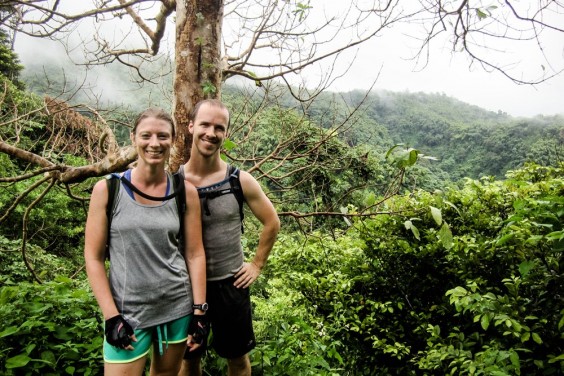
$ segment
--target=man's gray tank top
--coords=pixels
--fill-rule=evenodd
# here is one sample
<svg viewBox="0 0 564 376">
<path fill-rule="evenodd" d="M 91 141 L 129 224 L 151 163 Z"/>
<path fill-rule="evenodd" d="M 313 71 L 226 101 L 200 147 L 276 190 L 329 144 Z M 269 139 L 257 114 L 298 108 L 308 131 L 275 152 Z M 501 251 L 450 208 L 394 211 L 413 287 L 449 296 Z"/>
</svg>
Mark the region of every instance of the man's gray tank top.
<svg viewBox="0 0 564 376">
<path fill-rule="evenodd" d="M 180 224 L 175 198 L 153 206 L 141 204 L 130 197 L 122 183 L 116 199 L 110 233 L 110 268 L 109 277 L 112 294 L 118 310 L 134 328 L 144 328 L 162 324 L 192 313 L 193 296 L 185 260 L 178 248 L 179 244 L 178 239 Z M 169 187 L 174 185 L 169 181 Z"/>
<path fill-rule="evenodd" d="M 234 194 L 225 194 L 206 201 L 209 211 L 209 215 L 205 213 L 203 202 L 206 198 L 200 198 L 202 217 L 203 242 L 206 255 L 206 263 L 207 269 L 206 273 L 208 281 L 215 281 L 224 279 L 232 276 L 242 268 L 244 260 L 243 250 L 241 242 L 241 221 L 238 202 Z M 230 188 L 229 177 L 229 166 L 227 166 L 225 178 L 224 180 L 208 186 L 196 187 L 199 193 L 220 191 Z M 182 177 L 184 177 L 184 166 L 181 166 L 179 170 Z"/>
</svg>

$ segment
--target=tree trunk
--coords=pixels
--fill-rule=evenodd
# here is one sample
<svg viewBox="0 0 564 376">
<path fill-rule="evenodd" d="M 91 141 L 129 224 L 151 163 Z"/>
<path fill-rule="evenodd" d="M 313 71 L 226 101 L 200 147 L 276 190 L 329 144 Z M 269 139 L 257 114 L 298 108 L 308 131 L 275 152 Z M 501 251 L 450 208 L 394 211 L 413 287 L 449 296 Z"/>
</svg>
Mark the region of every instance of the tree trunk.
<svg viewBox="0 0 564 376">
<path fill-rule="evenodd" d="M 186 162 L 189 158 L 192 139 L 188 132 L 189 115 L 195 104 L 199 101 L 206 98 L 220 98 L 221 80 L 221 34 L 223 18 L 223 0 L 176 0 L 176 30 L 173 114 L 176 122 L 177 138 L 171 161 L 171 170 L 175 172 L 179 165 Z"/>
</svg>

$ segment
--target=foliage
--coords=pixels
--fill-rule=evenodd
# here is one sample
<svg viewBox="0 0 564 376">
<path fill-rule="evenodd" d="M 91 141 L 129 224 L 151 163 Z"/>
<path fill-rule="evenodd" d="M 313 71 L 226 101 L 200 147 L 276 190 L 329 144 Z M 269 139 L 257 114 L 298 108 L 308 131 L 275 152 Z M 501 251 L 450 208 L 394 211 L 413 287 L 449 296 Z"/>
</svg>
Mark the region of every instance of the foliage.
<svg viewBox="0 0 564 376">
<path fill-rule="evenodd" d="M 324 130 L 294 110 L 278 107 L 269 107 L 257 113 L 243 114 L 236 119 L 240 126 L 234 128 L 229 137 L 240 142 L 228 152 L 228 157 L 236 164 L 247 170 L 256 169 L 255 175 L 260 177 L 280 213 L 294 211 L 303 213 L 320 212 L 340 212 L 342 207 L 352 204 L 361 205 L 367 191 L 384 191 L 386 186 L 386 177 L 391 171 L 371 149 L 363 146 L 350 147 L 339 139 L 339 130 L 334 129 Z M 307 229 L 343 227 L 345 223 L 341 219 L 320 216 L 301 221 L 299 225 Z M 292 221 L 287 226 L 296 226 L 296 222 Z"/>
<path fill-rule="evenodd" d="M 20 64 L 19 59 L 16 53 L 12 50 L 10 41 L 7 34 L 4 30 L 0 28 L 0 74 L 8 78 L 18 89 L 23 90 L 25 87 L 24 83 L 20 80 L 20 74 L 24 67 Z"/>
<path fill-rule="evenodd" d="M 360 134 L 354 127 L 340 130 L 343 138 L 332 137 L 314 154 L 304 154 L 341 125 L 345 113 L 328 118 L 329 108 L 348 109 L 337 103 L 328 103 L 311 119 L 290 108 L 270 106 L 257 113 L 240 111 L 227 156 L 245 168 L 256 168 L 253 156 L 268 156 L 284 139 L 299 158 L 267 159 L 254 173 L 272 177 L 263 181 L 279 211 L 346 211 L 352 217 L 286 223 L 261 279 L 252 286 L 257 346 L 250 355 L 255 375 L 429 375 L 434 374 L 505 375 L 555 375 L 564 373 L 563 327 L 564 317 L 562 264 L 564 209 L 564 166 L 560 165 L 561 118 L 519 120 L 466 107 L 456 110 L 448 99 L 417 95 L 424 105 L 390 106 L 380 98 L 355 118 Z M 101 333 L 95 300 L 87 293 L 83 273 L 73 282 L 61 277 L 73 275 L 81 261 L 85 202 L 68 198 L 63 187 L 56 187 L 33 209 L 29 224 L 28 259 L 48 282 L 41 286 L 31 285 L 21 257 L 18 227 L 22 220 L 23 209 L 13 212 L 0 229 L 0 318 L 5 324 L 0 335 L 1 366 L 7 374 L 55 374 L 55 370 L 83 374 L 100 372 Z M 43 150 L 48 117 L 34 110 L 43 104 L 5 80 L 8 93 L 2 105 L 2 122 L 12 121 L 15 113 L 30 115 L 1 130 L 3 138 L 16 138 L 27 147 Z M 398 138 L 410 146 L 388 157 L 398 167 L 413 167 L 405 176 L 404 195 L 395 197 L 378 208 L 391 215 L 352 218 L 382 198 L 392 169 L 385 164 L 383 152 Z M 506 174 L 506 180 L 465 178 L 458 186 L 448 186 L 444 178 L 478 174 L 496 175 L 529 159 L 538 160 L 543 165 L 527 164 Z M 4 183 L 0 192 L 0 211 L 27 188 L 22 182 Z M 0 175 L 15 176 L 29 167 L 0 153 Z M 247 257 L 255 250 L 258 239 L 251 217 L 244 238 Z M 211 354 L 206 359 L 206 371 L 224 373 L 225 361 Z M 441 157 L 438 163 L 411 166 L 420 154 L 415 145 L 431 155 Z M 61 153 L 62 160 L 73 165 L 82 165 L 84 157 Z M 230 98 L 232 107 L 257 106 L 240 98 Z M 467 125 L 455 120 L 452 110 L 464 113 Z M 73 190 L 86 193 L 93 182 L 87 181 Z M 369 146 L 360 142 L 369 128 L 378 136 L 365 138 Z M 116 123 L 127 123 L 127 114 L 115 117 Z M 24 206 L 38 196 L 36 192 L 25 199 Z M 315 115 L 315 106 L 307 109 Z"/>
<path fill-rule="evenodd" d="M 0 286 L 7 285 L 15 285 L 24 282 L 32 283 L 33 279 L 23 260 L 21 249 L 21 239 L 9 240 L 0 234 Z M 33 244 L 29 244 L 26 250 L 27 261 L 34 267 L 37 274 L 43 280 L 53 280 L 58 276 L 73 276 L 77 271 L 77 263 L 71 258 L 56 257 L 46 252 L 38 246 Z"/>
<path fill-rule="evenodd" d="M 69 374 L 97 375 L 102 372 L 101 354 L 102 342 L 102 328 L 95 300 L 83 282 L 77 282 L 63 277 L 59 277 L 54 281 L 39 285 L 22 282 L 17 285 L 5 285 L 0 288 L 0 319 L 3 324 L 0 334 L 0 372 L 4 375 L 54 375 Z"/>
<path fill-rule="evenodd" d="M 0 82 L 5 88 L 6 94 L 0 104 L 0 122 L 5 124 L 0 130 L 0 138 L 4 141 L 12 141 L 14 146 L 27 150 L 36 152 L 45 157 L 51 156 L 63 163 L 80 166 L 85 163 L 86 156 L 79 153 L 70 154 L 59 150 L 70 147 L 79 148 L 86 154 L 86 152 L 77 141 L 63 142 L 59 145 L 55 145 L 53 140 L 63 138 L 73 133 L 69 130 L 63 137 L 56 133 L 53 123 L 58 114 L 47 114 L 42 100 L 35 95 L 19 90 L 9 81 L 0 75 Z M 77 250 L 80 245 L 86 212 L 86 202 L 69 197 L 66 191 L 66 186 L 56 186 L 30 211 L 26 226 L 28 241 L 52 253 L 72 258 L 78 256 Z M 0 235 L 14 240 L 22 238 L 23 219 L 27 208 L 41 193 L 45 184 L 40 185 L 40 189 L 27 193 L 30 186 L 41 181 L 43 174 L 27 180 L 0 182 L 0 208 L 2 223 Z M 11 158 L 3 152 L 0 156 L 0 177 L 12 177 L 31 172 L 33 167 L 19 159 Z M 72 187 L 78 192 L 82 192 L 90 186 L 91 182 L 87 182 Z M 5 214 L 15 201 L 20 204 L 4 218 Z"/>
<path fill-rule="evenodd" d="M 502 179 L 506 171 L 520 167 L 526 162 L 534 162 L 549 166 L 555 166 L 563 160 L 564 130 L 564 118 L 560 116 L 540 116 L 528 119 L 512 117 L 502 112 L 493 112 L 463 103 L 443 94 L 407 93 L 397 93 L 385 91 L 372 92 L 365 99 L 365 94 L 358 91 L 342 94 L 340 102 L 333 93 L 322 93 L 308 110 L 312 120 L 319 121 L 324 125 L 329 113 L 335 118 L 347 116 L 347 108 L 361 105 L 362 113 L 347 134 L 347 139 L 351 142 L 360 142 L 379 148 L 387 149 L 395 144 L 402 143 L 425 151 L 438 159 L 431 169 L 436 174 L 448 174 L 453 182 L 465 177 L 478 178 L 485 176 L 495 176 Z M 334 111 L 327 111 L 328 103 L 334 103 Z"/>
<path fill-rule="evenodd" d="M 251 353 L 254 374 L 270 375 L 406 375 L 425 374 L 514 375 L 523 374 L 555 375 L 564 372 L 564 350 L 563 346 L 564 308 L 560 295 L 564 288 L 563 268 L 564 166 L 557 168 L 529 165 L 523 169 L 511 172 L 503 183 L 487 177 L 479 181 L 468 179 L 462 188 L 433 192 L 418 191 L 388 200 L 386 209 L 397 214 L 355 220 L 347 233 L 282 234 L 269 260 L 269 265 L 252 289 L 257 346 Z M 38 287 L 21 281 L 16 287 L 9 278 L 0 291 L 1 302 L 0 317 L 6 324 L 0 339 L 6 364 L 19 374 L 50 373 L 54 364 L 70 373 L 98 373 L 101 340 L 95 300 L 84 291 L 83 282 L 74 283 L 59 279 Z M 225 372 L 225 362 L 212 353 L 205 360 L 206 371 L 213 373 Z M 34 345 L 21 347 L 15 336 L 31 335 L 31 328 L 36 340 L 23 340 Z M 72 344 L 66 335 L 71 332 L 88 338 Z M 253 250 L 253 234 L 245 233 L 246 247 Z M 4 247 L 9 248 L 13 243 L 3 239 Z"/>
<path fill-rule="evenodd" d="M 564 166 L 555 169 L 531 165 L 522 170 L 512 172 L 506 182 L 499 182 L 492 179 L 468 180 L 462 190 L 450 189 L 432 194 L 420 191 L 412 195 L 397 198 L 388 203 L 388 208 L 401 214 L 354 221 L 354 227 L 345 235 L 333 239 L 321 234 L 313 234 L 307 238 L 282 236 L 269 262 L 268 281 L 255 286 L 257 333 L 260 345 L 253 354 L 254 366 L 265 374 L 376 375 L 445 374 L 498 375 L 559 374 L 564 371 L 564 353 L 562 331 L 564 324 L 564 307 L 560 294 L 564 287 L 562 251 L 564 214 Z M 312 352 L 311 363 L 301 365 L 300 350 Z M 324 361 L 316 360 L 316 348 L 325 349 Z M 292 368 L 288 358 L 294 359 L 303 368 Z"/>
</svg>

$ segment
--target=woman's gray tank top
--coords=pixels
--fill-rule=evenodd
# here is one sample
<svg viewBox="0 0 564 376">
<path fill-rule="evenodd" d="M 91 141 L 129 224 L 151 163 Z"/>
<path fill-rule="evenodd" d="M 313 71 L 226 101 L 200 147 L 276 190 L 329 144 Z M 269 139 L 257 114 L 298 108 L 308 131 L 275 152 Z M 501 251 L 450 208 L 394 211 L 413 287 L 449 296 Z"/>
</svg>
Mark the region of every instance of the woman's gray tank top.
<svg viewBox="0 0 564 376">
<path fill-rule="evenodd" d="M 133 327 L 144 328 L 162 324 L 192 313 L 193 296 L 185 260 L 178 248 L 178 237 L 180 224 L 175 198 L 153 206 L 141 204 L 130 197 L 122 183 L 117 196 L 110 232 L 110 271 L 109 276 L 111 289 L 117 308 Z"/>
</svg>

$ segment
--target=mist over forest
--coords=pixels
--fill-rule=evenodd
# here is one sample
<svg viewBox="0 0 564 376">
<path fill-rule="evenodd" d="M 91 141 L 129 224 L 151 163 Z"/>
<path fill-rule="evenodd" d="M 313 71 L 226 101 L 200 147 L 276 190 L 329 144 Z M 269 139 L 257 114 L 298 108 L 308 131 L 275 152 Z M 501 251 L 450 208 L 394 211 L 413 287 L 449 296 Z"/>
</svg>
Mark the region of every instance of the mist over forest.
<svg viewBox="0 0 564 376">
<path fill-rule="evenodd" d="M 295 100 L 283 86 L 271 85 L 267 88 L 228 83 L 222 89 L 225 101 L 229 104 L 231 98 L 238 97 L 257 102 L 268 96 L 275 97 L 271 104 L 293 109 L 327 129 L 331 128 L 344 121 L 356 107 L 355 115 L 349 122 L 350 129 L 341 135 L 343 141 L 352 146 L 367 145 L 381 158 L 392 145 L 400 144 L 417 149 L 438 160 L 417 167 L 425 177 L 419 180 L 418 186 L 428 189 L 436 188 L 445 181 L 455 182 L 465 177 L 476 178 L 487 176 L 503 178 L 506 172 L 524 165 L 527 161 L 549 166 L 562 160 L 562 146 L 564 142 L 564 117 L 560 115 L 527 117 L 514 117 L 501 111 L 489 111 L 441 93 L 397 92 L 375 89 L 369 93 L 359 90 L 344 92 L 325 91 L 306 105 Z M 60 65 L 53 60 L 41 60 L 26 66 L 21 76 L 29 90 L 41 95 L 46 94 L 57 96 L 76 104 L 80 103 L 135 114 L 150 106 L 157 106 L 170 110 L 172 105 L 172 74 L 166 60 L 157 69 L 149 72 L 150 82 L 144 81 L 131 69 L 116 63 L 104 67 L 96 66 L 87 69 L 72 64 Z M 123 143 L 128 143 L 127 128 L 114 130 Z M 237 113 L 238 109 L 235 105 L 230 111 Z"/>
</svg>

